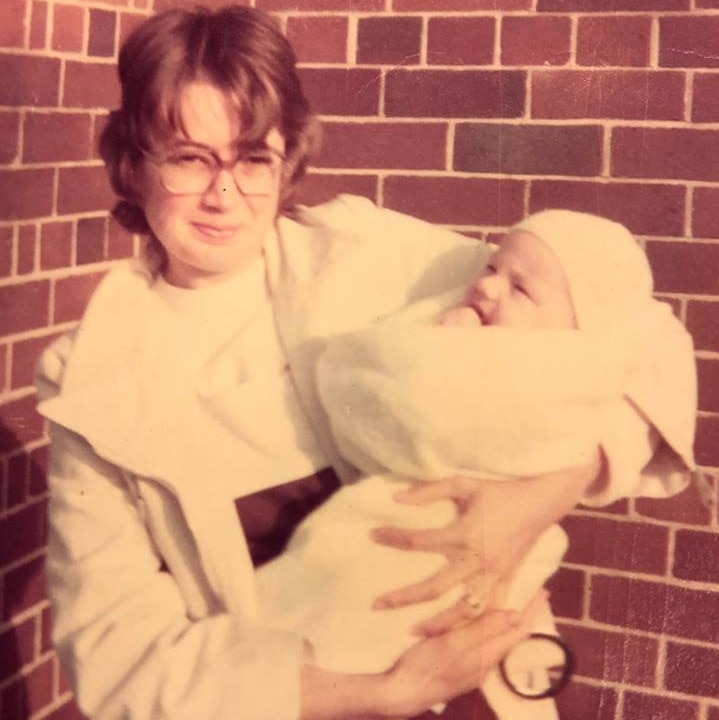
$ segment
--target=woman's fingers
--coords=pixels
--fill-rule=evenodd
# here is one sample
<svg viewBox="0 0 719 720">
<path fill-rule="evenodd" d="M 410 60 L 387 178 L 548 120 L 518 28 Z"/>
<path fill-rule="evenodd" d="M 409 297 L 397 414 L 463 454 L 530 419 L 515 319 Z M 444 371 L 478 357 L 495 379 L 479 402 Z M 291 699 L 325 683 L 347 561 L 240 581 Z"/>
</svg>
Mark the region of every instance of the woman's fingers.
<svg viewBox="0 0 719 720">
<path fill-rule="evenodd" d="M 436 599 L 453 586 L 460 584 L 468 574 L 468 570 L 457 564 L 449 564 L 441 568 L 438 572 L 426 579 L 414 584 L 386 593 L 375 600 L 372 608 L 377 610 L 401 607 L 407 605 Z"/>
<path fill-rule="evenodd" d="M 447 554 L 449 548 L 459 547 L 462 537 L 461 530 L 455 521 L 450 525 L 441 528 L 424 530 L 413 530 L 391 527 L 385 527 L 375 528 L 371 534 L 372 540 L 380 544 L 397 549 L 430 552 L 440 552 Z"/>
<path fill-rule="evenodd" d="M 467 484 L 463 478 L 451 478 L 446 480 L 428 482 L 424 481 L 416 481 L 406 489 L 394 495 L 394 499 L 405 504 L 417 504 L 421 505 L 444 500 L 461 501 L 472 495 L 472 489 Z"/>
</svg>

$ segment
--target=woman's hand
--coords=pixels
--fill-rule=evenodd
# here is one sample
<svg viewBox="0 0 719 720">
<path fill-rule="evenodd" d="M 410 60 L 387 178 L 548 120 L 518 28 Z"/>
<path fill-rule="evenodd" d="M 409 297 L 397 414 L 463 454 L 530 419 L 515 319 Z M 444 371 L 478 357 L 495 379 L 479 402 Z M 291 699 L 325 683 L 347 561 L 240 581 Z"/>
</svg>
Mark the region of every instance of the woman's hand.
<svg viewBox="0 0 719 720">
<path fill-rule="evenodd" d="M 396 528 L 379 528 L 373 532 L 373 539 L 378 543 L 399 549 L 440 553 L 446 557 L 447 563 L 435 574 L 415 584 L 389 592 L 376 600 L 375 609 L 392 608 L 435 599 L 454 586 L 464 584 L 471 591 L 469 603 L 466 597 L 447 610 L 429 619 L 416 628 L 417 634 L 432 635 L 444 632 L 458 623 L 475 616 L 498 595 L 523 557 L 542 532 L 572 509 L 593 482 L 599 482 L 603 472 L 603 458 L 600 452 L 589 465 L 531 478 L 505 481 L 480 481 L 463 477 L 434 482 L 417 482 L 409 490 L 396 494 L 398 502 L 421 505 L 447 499 L 454 501 L 458 512 L 456 520 L 443 528 L 430 530 L 408 530 Z"/>
<path fill-rule="evenodd" d="M 546 599 L 547 593 L 541 590 L 522 612 L 491 610 L 464 626 L 437 637 L 422 640 L 407 650 L 387 672 L 379 675 L 349 675 L 331 672 L 309 665 L 303 667 L 301 676 L 302 720 L 373 720 L 413 716 L 481 685 L 485 677 L 513 647 L 528 636 L 535 615 Z"/>
</svg>

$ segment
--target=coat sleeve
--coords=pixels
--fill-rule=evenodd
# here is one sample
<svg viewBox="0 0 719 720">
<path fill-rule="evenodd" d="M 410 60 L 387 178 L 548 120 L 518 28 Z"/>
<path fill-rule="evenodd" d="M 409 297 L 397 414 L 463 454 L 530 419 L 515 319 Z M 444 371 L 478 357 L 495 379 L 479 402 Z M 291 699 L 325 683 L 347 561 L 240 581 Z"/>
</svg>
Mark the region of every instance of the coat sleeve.
<svg viewBox="0 0 719 720">
<path fill-rule="evenodd" d="M 244 622 L 219 609 L 193 618 L 175 580 L 165 568 L 142 519 L 142 508 L 122 470 L 101 459 L 83 438 L 55 424 L 51 428 L 49 539 L 47 574 L 53 613 L 53 639 L 81 710 L 94 720 L 198 720 L 290 720 L 299 714 L 299 672 L 301 641 L 292 635 Z M 38 386 L 44 396 L 58 388 L 53 378 L 63 367 L 58 352 L 49 351 L 41 364 Z"/>
</svg>

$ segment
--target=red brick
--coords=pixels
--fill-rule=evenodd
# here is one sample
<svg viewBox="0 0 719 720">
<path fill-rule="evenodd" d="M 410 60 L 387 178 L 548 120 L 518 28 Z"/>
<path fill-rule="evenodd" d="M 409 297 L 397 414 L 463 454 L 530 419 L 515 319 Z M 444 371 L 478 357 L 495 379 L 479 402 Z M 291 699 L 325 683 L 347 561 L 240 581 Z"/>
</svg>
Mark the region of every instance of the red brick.
<svg viewBox="0 0 719 720">
<path fill-rule="evenodd" d="M 562 637 L 567 640 L 576 654 L 578 675 L 601 680 L 654 687 L 658 657 L 658 641 L 651 638 L 573 625 L 561 624 L 558 629 Z"/>
<path fill-rule="evenodd" d="M 37 241 L 37 232 L 35 224 L 31 225 L 23 225 L 19 227 L 17 248 L 18 247 L 16 271 L 18 275 L 28 274 L 34 271 L 35 267 L 35 260 Z"/>
<path fill-rule="evenodd" d="M 385 7 L 385 0 L 256 0 L 255 6 L 266 11 L 332 11 L 336 10 L 346 12 L 360 12 L 383 11 Z M 172 6 L 176 6 L 176 0 L 170 0 Z M 226 3 L 226 0 L 218 0 L 222 3 Z"/>
<path fill-rule="evenodd" d="M 532 76 L 532 116 L 536 118 L 607 118 L 653 120 L 682 120 L 684 115 L 684 74 L 675 72 L 659 72 L 648 70 L 596 70 L 568 70 L 536 71 Z"/>
<path fill-rule="evenodd" d="M 594 176 L 601 171 L 602 128 L 598 126 L 504 125 L 493 123 L 468 123 L 457 125 L 455 135 L 454 158 L 453 168 L 460 171 L 514 174 L 550 175 L 579 175 Z"/>
<path fill-rule="evenodd" d="M 49 283 L 43 280 L 2 286 L 0 290 L 0 306 L 4 311 L 0 316 L 0 335 L 6 335 L 45 326 L 48 318 L 49 296 Z"/>
<path fill-rule="evenodd" d="M 694 188 L 693 199 L 692 228 L 692 236 L 702 238 L 719 238 L 719 214 L 715 211 L 719 204 L 719 188 L 698 188 Z"/>
<path fill-rule="evenodd" d="M 90 145 L 92 117 L 88 114 L 80 113 L 32 113 L 26 114 L 23 143 L 23 162 L 52 162 L 89 159 L 90 154 Z"/>
<path fill-rule="evenodd" d="M 51 46 L 54 50 L 81 53 L 84 47 L 85 21 L 85 10 L 78 6 L 55 4 L 53 11 L 53 28 Z"/>
<path fill-rule="evenodd" d="M 559 617 L 581 619 L 583 612 L 583 608 L 585 589 L 585 573 L 580 570 L 562 567 L 550 578 L 546 585 L 551 593 L 550 601 L 554 614 Z"/>
<path fill-rule="evenodd" d="M 702 502 L 695 485 L 691 482 L 684 491 L 668 499 L 640 498 L 635 499 L 635 509 L 637 513 L 647 517 L 670 522 L 678 522 L 686 524 L 707 525 L 711 522 L 711 514 L 709 510 Z"/>
<path fill-rule="evenodd" d="M 288 18 L 287 25 L 287 36 L 291 43 L 300 62 L 312 62 L 341 63 L 347 61 L 348 23 L 347 17 L 325 17 L 301 16 Z"/>
<path fill-rule="evenodd" d="M 13 227 L 0 227 L 0 277 L 6 277 L 11 275 L 13 271 L 13 257 Z"/>
<path fill-rule="evenodd" d="M 100 272 L 62 278 L 57 281 L 55 291 L 54 322 L 58 323 L 79 320 L 83 313 L 89 298 L 104 274 Z"/>
<path fill-rule="evenodd" d="M 14 508 L 26 502 L 28 493 L 29 459 L 25 452 L 21 452 L 8 458 L 7 467 L 7 488 L 6 507 L 10 509 Z"/>
<path fill-rule="evenodd" d="M 116 75 L 115 65 L 107 63 L 75 62 L 67 62 L 64 82 L 63 105 L 67 107 L 99 108 L 114 109 L 119 105 L 120 99 L 119 82 Z"/>
<path fill-rule="evenodd" d="M 525 86 L 526 74 L 522 71 L 496 71 L 414 70 L 399 69 L 387 72 L 385 92 L 385 110 L 387 115 L 405 117 L 456 117 L 460 118 L 521 117 L 524 112 L 526 91 Z"/>
<path fill-rule="evenodd" d="M 567 720 L 615 720 L 615 715 L 617 703 L 616 691 L 608 687 L 597 687 L 573 680 L 557 698 L 557 704 L 561 717 Z"/>
<path fill-rule="evenodd" d="M 45 445 L 34 449 L 31 454 L 31 460 L 29 484 L 29 491 L 31 496 L 35 497 L 47 492 L 47 471 L 49 456 L 49 446 Z M 52 339 L 59 337 L 57 334 Z"/>
<path fill-rule="evenodd" d="M 386 178 L 384 185 L 384 204 L 393 209 L 420 217 L 429 221 L 453 225 L 486 225 L 508 227 L 520 220 L 523 212 L 524 183 L 518 180 L 473 178 L 391 176 Z"/>
<path fill-rule="evenodd" d="M 84 218 L 79 220 L 77 226 L 77 235 L 76 262 L 78 265 L 101 262 L 105 259 L 105 250 L 107 230 L 107 217 L 96 217 L 94 218 Z"/>
<path fill-rule="evenodd" d="M 706 532 L 695 530 L 681 530 L 677 530 L 674 555 L 674 562 L 672 570 L 674 576 L 681 579 L 709 583 L 719 583 L 719 565 L 716 560 L 719 555 L 719 534 L 712 532 Z M 717 600 L 719 603 L 719 595 L 716 595 Z"/>
<path fill-rule="evenodd" d="M 9 163 L 13 162 L 17 156 L 19 147 L 19 139 L 20 117 L 19 113 L 11 111 L 0 111 L 0 137 L 4 138 L 0 146 L 0 164 Z"/>
<path fill-rule="evenodd" d="M 48 9 L 48 3 L 41 0 L 33 0 L 31 5 L 30 28 L 29 43 L 30 49 L 44 49 L 46 46 L 46 40 Z"/>
<path fill-rule="evenodd" d="M 36 410 L 36 400 L 33 394 L 0 405 L 0 453 L 10 452 L 31 441 L 39 439 L 43 435 L 44 424 L 43 420 Z M 0 547 L 0 557 L 1 559 L 3 550 Z M 12 535 L 5 535 L 6 538 Z"/>
<path fill-rule="evenodd" d="M 529 10 L 532 5 L 532 0 L 393 0 L 392 7 L 394 11 L 430 11 L 434 10 L 443 12 L 464 11 L 513 11 Z"/>
<path fill-rule="evenodd" d="M 495 18 L 483 17 L 431 17 L 428 22 L 427 43 L 427 62 L 431 65 L 488 65 L 494 62 Z"/>
<path fill-rule="evenodd" d="M 659 19 L 659 65 L 666 67 L 688 67 L 692 68 L 719 67 L 719 18 L 711 16 L 704 15 L 700 17 L 681 16 L 675 17 L 665 17 Z"/>
<path fill-rule="evenodd" d="M 697 464 L 704 466 L 719 467 L 719 416 L 712 415 L 698 417 L 694 450 Z"/>
<path fill-rule="evenodd" d="M 719 625 L 716 621 L 716 610 L 719 594 L 703 590 L 693 590 L 666 584 L 622 577 L 595 575 L 592 580 L 590 607 L 590 617 L 596 621 L 634 630 L 663 634 L 711 643 L 719 643 Z"/>
<path fill-rule="evenodd" d="M 376 176 L 366 175 L 328 174 L 310 173 L 304 181 L 300 189 L 298 198 L 301 203 L 311 206 L 325 202 L 342 193 L 364 196 L 376 202 L 378 195 L 378 180 Z"/>
<path fill-rule="evenodd" d="M 48 215 L 52 212 L 53 190 L 53 169 L 21 169 L 0 170 L 0 220 L 16 220 Z"/>
<path fill-rule="evenodd" d="M 698 293 L 716 294 L 716 269 L 719 265 L 719 244 L 688 242 L 660 242 L 648 241 L 645 247 L 654 275 L 654 286 L 656 291 L 663 292 L 700 294 Z"/>
<path fill-rule="evenodd" d="M 134 255 L 134 236 L 127 231 L 114 219 L 110 218 L 108 226 L 108 238 L 107 259 L 112 260 L 130 257 Z"/>
<path fill-rule="evenodd" d="M 719 664 L 719 649 L 699 647 L 669 642 L 667 648 L 665 675 L 665 685 L 667 689 L 692 695 L 705 696 L 711 698 L 719 697 L 719 674 L 715 671 Z"/>
<path fill-rule="evenodd" d="M 570 516 L 561 521 L 569 536 L 569 548 L 565 557 L 565 562 L 637 572 L 663 574 L 667 566 L 667 560 L 669 533 L 666 527 L 646 523 L 619 521 L 604 517 Z"/>
<path fill-rule="evenodd" d="M 42 224 L 40 246 L 40 268 L 44 270 L 69 267 L 72 263 L 73 222 L 69 221 L 56 221 Z"/>
<path fill-rule="evenodd" d="M 625 177 L 664 178 L 709 181 L 719 181 L 719 131 L 678 128 L 674 129 L 654 128 L 616 128 L 612 135 L 612 174 Z"/>
<path fill-rule="evenodd" d="M 7 385 L 8 377 L 7 366 L 7 359 L 9 355 L 8 345 L 0 345 L 0 392 L 6 391 Z M 0 478 L 2 475 L 2 469 L 0 465 Z M 0 498 L 2 488 L 0 482 Z"/>
<path fill-rule="evenodd" d="M 40 620 L 41 624 L 41 651 L 43 653 L 52 649 L 52 612 L 50 607 L 45 607 L 42 612 Z"/>
<path fill-rule="evenodd" d="M 690 0 L 537 0 L 537 10 L 541 12 L 545 11 L 550 12 L 606 12 L 611 13 L 621 11 L 633 12 L 652 11 L 684 11 L 690 9 Z"/>
<path fill-rule="evenodd" d="M 25 0 L 4 0 L 0 9 L 0 47 L 22 47 L 24 42 L 24 34 Z"/>
<path fill-rule="evenodd" d="M 407 17 L 396 16 L 392 17 L 376 17 L 360 18 L 358 22 L 357 37 L 357 62 L 365 64 L 404 65 L 418 64 L 420 51 L 422 30 L 422 18 L 413 16 Z"/>
<path fill-rule="evenodd" d="M 696 350 L 702 350 L 719 351 L 719 302 L 707 302 L 690 300 L 687 306 L 687 327 L 693 338 Z"/>
<path fill-rule="evenodd" d="M 707 720 L 719 720 L 719 706 L 713 706 L 708 708 Z"/>
<path fill-rule="evenodd" d="M 315 164 L 319 167 L 336 168 L 367 168 L 444 169 L 447 128 L 446 124 L 422 123 L 381 123 L 325 123 L 323 129 L 322 150 Z"/>
<path fill-rule="evenodd" d="M 115 30 L 117 19 L 117 14 L 111 11 L 96 9 L 90 9 L 90 17 L 88 47 L 88 55 L 100 57 L 113 57 L 115 53 Z"/>
<path fill-rule="evenodd" d="M 576 56 L 578 65 L 600 67 L 607 66 L 642 67 L 650 65 L 651 18 L 636 16 L 609 17 L 605 16 L 579 17 L 578 23 Z"/>
<path fill-rule="evenodd" d="M 571 23 L 569 18 L 544 16 L 507 16 L 501 20 L 501 60 L 503 65 L 566 65 L 570 56 Z"/>
<path fill-rule="evenodd" d="M 707 122 L 714 123 L 719 122 L 719 74 L 711 73 L 697 73 L 694 77 L 694 81 L 692 99 L 692 115 L 691 117 L 694 122 Z"/>
<path fill-rule="evenodd" d="M 697 9 L 714 8 L 719 8 L 719 0 L 695 0 L 695 6 Z M 713 717 L 709 719 L 713 720 Z"/>
<path fill-rule="evenodd" d="M 630 691 L 626 691 L 624 695 L 621 720 L 696 720 L 698 716 L 698 706 L 694 703 L 673 698 Z"/>
<path fill-rule="evenodd" d="M 719 412 L 719 360 L 699 358 L 697 361 L 697 366 L 699 393 L 699 410 L 711 412 Z"/>
<path fill-rule="evenodd" d="M 109 209 L 115 202 L 115 196 L 111 189 L 104 167 L 100 166 L 90 166 L 88 167 L 75 167 L 61 168 L 59 173 L 58 214 L 65 214 L 103 210 Z"/>
<path fill-rule="evenodd" d="M 379 70 L 370 69 L 302 68 L 299 73 L 306 94 L 314 111 L 323 115 L 341 115 L 362 116 L 378 114 L 381 78 Z"/>
<path fill-rule="evenodd" d="M 55 106 L 58 101 L 60 70 L 60 60 L 56 58 L 46 58 L 34 56 L 0 54 L 0 104 L 14 107 L 26 105 L 45 106 Z"/>
<path fill-rule="evenodd" d="M 45 560 L 43 556 L 30 561 L 14 569 L 6 574 L 4 587 L 5 595 L 4 620 L 7 620 L 41 602 L 46 598 L 47 592 L 44 568 Z"/>
<path fill-rule="evenodd" d="M 0 682 L 4 681 L 14 675 L 23 667 L 31 662 L 34 657 L 35 636 L 36 632 L 34 618 L 30 618 L 17 626 L 9 628 L 0 634 Z"/>
<path fill-rule="evenodd" d="M 674 185 L 650 185 L 634 183 L 577 182 L 532 180 L 529 211 L 534 212 L 549 208 L 562 208 L 602 215 L 626 225 L 631 231 L 639 235 L 682 236 L 684 231 L 684 188 Z"/>
<path fill-rule="evenodd" d="M 155 11 L 159 12 L 164 10 L 182 8 L 193 8 L 198 5 L 192 0 L 155 0 L 153 6 Z M 215 9 L 223 7 L 227 5 L 226 0 L 206 0 L 203 5 L 210 8 Z M 244 5 L 249 5 L 248 0 L 242 1 L 235 4 Z M 125 0 L 114 0 L 115 2 L 124 1 L 124 4 L 130 4 Z M 139 5 L 136 1 L 135 6 Z"/>
<path fill-rule="evenodd" d="M 34 369 L 43 351 L 55 338 L 56 334 L 52 335 L 15 341 L 12 346 L 11 361 L 11 384 L 12 390 L 31 386 L 33 382 Z"/>
<path fill-rule="evenodd" d="M 38 712 L 46 706 L 50 704 L 53 699 L 54 658 L 50 658 L 33 669 L 24 679 L 26 705 L 30 715 Z"/>
</svg>

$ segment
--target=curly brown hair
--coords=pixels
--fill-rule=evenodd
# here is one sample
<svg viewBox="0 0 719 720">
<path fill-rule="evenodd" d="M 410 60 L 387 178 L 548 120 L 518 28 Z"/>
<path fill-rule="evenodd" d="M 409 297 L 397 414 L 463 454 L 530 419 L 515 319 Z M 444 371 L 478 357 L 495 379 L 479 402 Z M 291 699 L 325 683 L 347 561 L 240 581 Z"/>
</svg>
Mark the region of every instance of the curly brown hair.
<svg viewBox="0 0 719 720">
<path fill-rule="evenodd" d="M 237 5 L 215 10 L 204 8 L 170 10 L 151 17 L 129 35 L 120 52 L 118 71 L 122 92 L 121 107 L 111 113 L 100 139 L 100 152 L 107 168 L 112 186 L 119 199 L 113 211 L 115 218 L 129 231 L 152 235 L 142 208 L 138 171 L 145 152 L 151 153 L 184 131 L 180 108 L 181 89 L 194 81 L 209 82 L 225 93 L 240 121 L 243 144 L 261 144 L 271 129 L 277 128 L 285 139 L 287 162 L 280 193 L 280 212 L 289 213 L 294 205 L 295 192 L 318 142 L 319 129 L 300 84 L 293 50 L 273 18 L 259 10 Z"/>
</svg>

